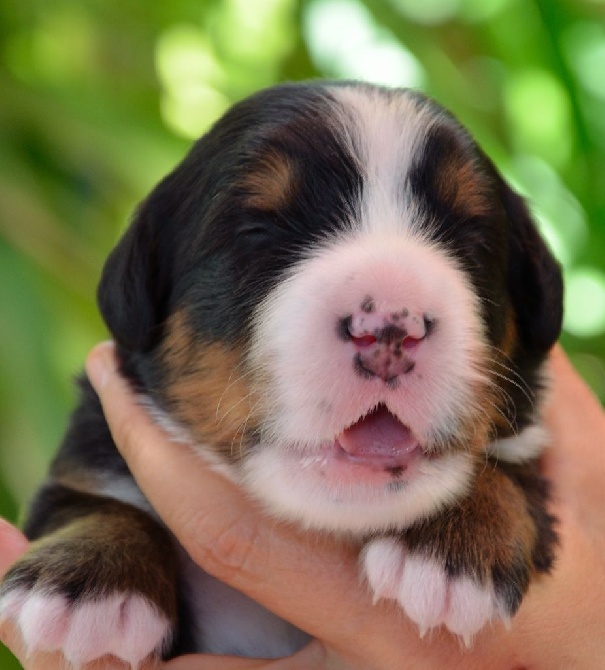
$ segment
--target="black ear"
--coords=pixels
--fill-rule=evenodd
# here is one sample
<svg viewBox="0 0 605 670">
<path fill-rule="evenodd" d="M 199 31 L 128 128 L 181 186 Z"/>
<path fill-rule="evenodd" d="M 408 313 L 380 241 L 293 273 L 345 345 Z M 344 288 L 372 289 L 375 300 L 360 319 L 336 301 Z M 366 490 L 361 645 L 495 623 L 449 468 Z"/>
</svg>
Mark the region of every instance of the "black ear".
<svg viewBox="0 0 605 670">
<path fill-rule="evenodd" d="M 148 349 L 154 342 L 158 329 L 166 315 L 171 286 L 171 274 L 173 251 L 173 243 L 167 232 L 167 222 L 174 213 L 165 210 L 169 208 L 157 188 L 140 207 L 132 223 L 106 261 L 98 289 L 97 297 L 100 310 L 113 337 L 120 345 L 132 351 Z"/>
<path fill-rule="evenodd" d="M 529 353 L 544 354 L 551 348 L 558 338 L 561 330 L 563 313 L 563 285 L 560 267 L 540 235 L 523 199 L 502 182 L 502 199 L 510 223 L 509 244 L 508 285 L 514 308 L 516 312 L 519 336 L 524 349 Z"/>
</svg>

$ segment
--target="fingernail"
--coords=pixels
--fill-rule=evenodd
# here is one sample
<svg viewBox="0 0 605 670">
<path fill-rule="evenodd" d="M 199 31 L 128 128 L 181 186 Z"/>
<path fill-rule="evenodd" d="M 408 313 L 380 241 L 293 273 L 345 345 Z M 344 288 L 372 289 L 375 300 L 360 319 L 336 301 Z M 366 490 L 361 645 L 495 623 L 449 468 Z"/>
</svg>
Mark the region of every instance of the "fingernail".
<svg viewBox="0 0 605 670">
<path fill-rule="evenodd" d="M 106 341 L 95 346 L 88 356 L 86 363 L 86 372 L 89 379 L 95 390 L 100 391 L 104 388 L 107 383 L 110 374 L 116 369 L 115 352 L 115 344 L 111 341 Z"/>
</svg>

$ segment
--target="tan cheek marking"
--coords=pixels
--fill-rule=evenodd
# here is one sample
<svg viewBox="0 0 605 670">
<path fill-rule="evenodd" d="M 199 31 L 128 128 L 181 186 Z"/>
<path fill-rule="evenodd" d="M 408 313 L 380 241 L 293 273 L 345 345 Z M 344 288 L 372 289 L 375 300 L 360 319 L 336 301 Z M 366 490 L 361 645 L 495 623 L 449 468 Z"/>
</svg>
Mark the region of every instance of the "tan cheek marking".
<svg viewBox="0 0 605 670">
<path fill-rule="evenodd" d="M 246 195 L 246 204 L 250 207 L 266 211 L 278 210 L 288 204 L 293 182 L 293 168 L 286 157 L 277 153 L 270 153 L 263 157 L 259 164 L 244 177 L 242 187 Z"/>
<path fill-rule="evenodd" d="M 246 433 L 258 425 L 253 413 L 256 403 L 246 380 L 242 362 L 243 354 L 240 348 L 231 348 L 220 342 L 204 343 L 193 332 L 184 313 L 178 312 L 171 318 L 168 335 L 162 348 L 162 357 L 168 374 L 168 384 L 165 392 L 171 416 L 190 430 L 197 441 L 201 444 L 215 449 L 232 460 L 239 460 L 246 445 L 245 441 Z"/>
</svg>

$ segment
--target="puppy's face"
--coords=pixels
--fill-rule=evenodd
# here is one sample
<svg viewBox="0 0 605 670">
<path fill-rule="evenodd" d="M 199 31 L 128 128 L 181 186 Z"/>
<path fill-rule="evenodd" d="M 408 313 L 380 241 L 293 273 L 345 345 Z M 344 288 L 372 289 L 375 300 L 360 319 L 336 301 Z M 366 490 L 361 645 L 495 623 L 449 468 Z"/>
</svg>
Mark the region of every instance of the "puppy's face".
<svg viewBox="0 0 605 670">
<path fill-rule="evenodd" d="M 120 348 L 126 370 L 168 415 L 170 424 L 184 429 L 203 453 L 270 506 L 271 512 L 324 528 L 357 532 L 406 525 L 440 508 L 465 492 L 491 441 L 519 434 L 521 453 L 536 419 L 534 405 L 542 359 L 560 332 L 561 286 L 558 268 L 538 236 L 525 207 L 463 129 L 441 108 L 416 93 L 353 85 L 299 85 L 270 89 L 235 106 L 194 148 L 180 166 L 159 185 L 142 206 L 133 225 L 109 259 L 100 288 L 100 305 Z"/>
</svg>

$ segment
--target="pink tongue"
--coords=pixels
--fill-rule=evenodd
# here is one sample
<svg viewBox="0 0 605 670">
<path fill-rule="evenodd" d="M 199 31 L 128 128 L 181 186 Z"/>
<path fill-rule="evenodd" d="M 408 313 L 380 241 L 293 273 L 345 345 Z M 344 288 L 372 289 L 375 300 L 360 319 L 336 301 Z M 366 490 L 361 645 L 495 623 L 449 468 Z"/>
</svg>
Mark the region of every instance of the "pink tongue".
<svg viewBox="0 0 605 670">
<path fill-rule="evenodd" d="M 341 433 L 337 440 L 341 448 L 350 456 L 354 458 L 375 460 L 380 459 L 401 461 L 400 465 L 405 465 L 409 455 L 418 445 L 416 439 L 409 429 L 385 408 L 379 408 L 368 415 Z"/>
</svg>

